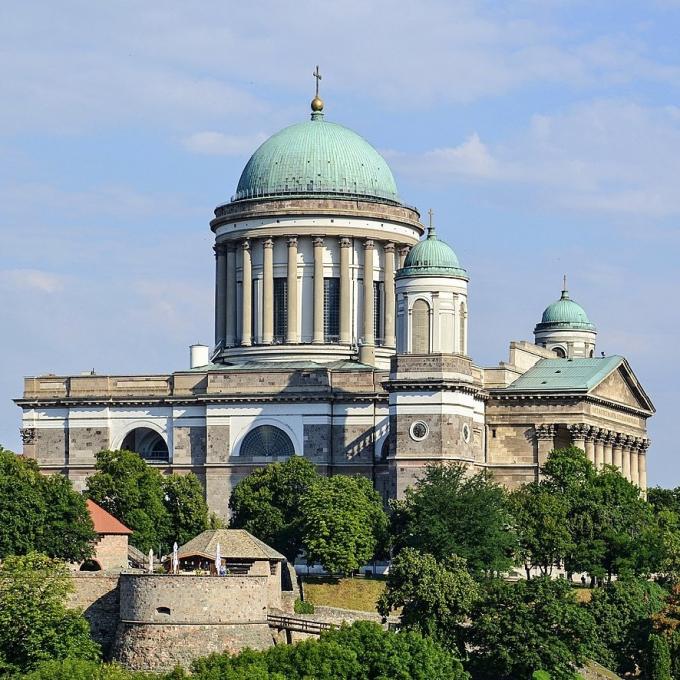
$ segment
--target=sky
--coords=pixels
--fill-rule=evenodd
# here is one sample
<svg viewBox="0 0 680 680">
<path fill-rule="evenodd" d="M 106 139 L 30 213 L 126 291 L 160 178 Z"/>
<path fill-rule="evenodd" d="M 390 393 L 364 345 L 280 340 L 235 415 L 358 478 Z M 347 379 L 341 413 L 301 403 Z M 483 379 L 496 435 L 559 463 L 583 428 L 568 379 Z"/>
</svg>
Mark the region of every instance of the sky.
<svg viewBox="0 0 680 680">
<path fill-rule="evenodd" d="M 658 410 L 650 422 L 649 484 L 680 485 L 680 463 L 674 434 L 680 405 L 680 363 L 674 353 L 680 339 L 680 42 L 680 0 L 517 0 L 513 3 L 361 0 L 236 3 L 232 1 L 6 1 L 0 7 L 0 444 L 20 451 L 20 411 L 11 400 L 21 395 L 23 376 L 43 374 L 166 372 L 188 367 L 188 345 L 213 340 L 214 261 L 209 223 L 214 207 L 230 199 L 249 155 L 267 136 L 308 116 L 316 63 L 320 65 L 326 118 L 357 130 L 388 159 L 404 202 L 434 212 L 439 235 L 453 247 L 470 275 L 469 350 L 476 363 L 491 366 L 507 358 L 509 340 L 530 339 L 543 309 L 559 296 L 563 273 L 568 275 L 570 292 L 598 327 L 598 351 L 626 356 Z"/>
</svg>

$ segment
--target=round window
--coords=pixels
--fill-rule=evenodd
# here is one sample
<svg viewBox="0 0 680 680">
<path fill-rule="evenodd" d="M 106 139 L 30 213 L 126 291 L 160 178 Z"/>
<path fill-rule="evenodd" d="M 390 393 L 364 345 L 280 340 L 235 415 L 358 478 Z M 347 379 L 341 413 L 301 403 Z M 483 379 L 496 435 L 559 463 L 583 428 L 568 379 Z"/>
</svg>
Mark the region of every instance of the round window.
<svg viewBox="0 0 680 680">
<path fill-rule="evenodd" d="M 412 439 L 416 441 L 420 441 L 426 438 L 428 434 L 429 429 L 426 423 L 422 421 L 417 421 L 411 424 L 410 431 L 410 435 Z"/>
<path fill-rule="evenodd" d="M 462 433 L 463 439 L 465 443 L 469 443 L 471 438 L 471 431 L 469 426 L 467 423 L 463 425 L 462 429 Z"/>
</svg>

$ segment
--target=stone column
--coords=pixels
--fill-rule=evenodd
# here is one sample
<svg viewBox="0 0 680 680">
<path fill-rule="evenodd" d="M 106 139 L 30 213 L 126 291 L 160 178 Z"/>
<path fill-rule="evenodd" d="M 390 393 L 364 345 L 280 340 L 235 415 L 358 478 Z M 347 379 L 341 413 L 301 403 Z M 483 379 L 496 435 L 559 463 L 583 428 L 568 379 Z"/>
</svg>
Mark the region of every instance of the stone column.
<svg viewBox="0 0 680 680">
<path fill-rule="evenodd" d="M 226 253 L 223 248 L 219 246 L 214 247 L 216 262 L 215 306 L 215 346 L 221 345 L 224 346 L 225 338 L 226 298 Z"/>
<path fill-rule="evenodd" d="M 226 264 L 227 272 L 226 295 L 226 320 L 225 343 L 228 347 L 235 345 L 236 339 L 236 257 L 234 244 L 227 244 Z"/>
<path fill-rule="evenodd" d="M 586 450 L 585 441 L 589 427 L 586 424 L 581 423 L 568 426 L 572 441 L 572 445 L 584 451 Z"/>
<path fill-rule="evenodd" d="M 640 489 L 644 492 L 646 498 L 647 481 L 646 451 L 650 444 L 650 439 L 643 439 L 640 446 L 640 450 L 638 456 L 638 473 Z"/>
<path fill-rule="evenodd" d="M 323 265 L 324 249 L 324 241 L 323 237 L 313 237 L 314 255 L 313 299 L 313 343 L 324 343 L 324 269 Z"/>
<path fill-rule="evenodd" d="M 623 441 L 625 437 L 620 434 L 616 434 L 612 446 L 612 464 L 617 467 L 623 475 L 622 450 Z"/>
<path fill-rule="evenodd" d="M 629 436 L 622 436 L 622 473 L 625 478 L 630 481 L 631 479 L 631 474 L 630 463 L 631 459 L 630 454 L 631 446 L 633 442 L 633 438 Z"/>
<path fill-rule="evenodd" d="M 640 486 L 639 473 L 639 452 L 642 439 L 638 438 L 635 438 L 631 447 L 630 454 L 630 481 L 637 486 Z"/>
<path fill-rule="evenodd" d="M 273 340 L 273 254 L 273 239 L 269 237 L 263 241 L 263 303 L 262 332 L 262 340 L 263 344 L 272 344 Z"/>
<path fill-rule="evenodd" d="M 287 288 L 287 324 L 286 343 L 291 344 L 296 344 L 299 342 L 298 321 L 298 305 L 297 252 L 297 237 L 288 237 L 288 244 Z"/>
<path fill-rule="evenodd" d="M 405 245 L 401 245 L 398 250 L 399 256 L 399 269 L 403 268 L 405 260 L 411 247 Z"/>
<path fill-rule="evenodd" d="M 364 259 L 363 282 L 364 286 L 363 315 L 363 342 L 360 349 L 360 362 L 367 364 L 373 364 L 375 360 L 374 312 L 373 260 L 374 242 L 368 238 L 364 243 Z"/>
<path fill-rule="evenodd" d="M 395 243 L 386 243 L 384 246 L 384 254 L 385 260 L 384 271 L 385 319 L 384 342 L 385 346 L 391 348 L 396 347 L 395 326 L 395 312 L 396 296 L 394 272 L 395 256 Z"/>
<path fill-rule="evenodd" d="M 546 462 L 548 455 L 554 448 L 554 439 L 556 432 L 556 426 L 553 424 L 534 425 L 537 442 L 537 450 L 539 470 Z"/>
<path fill-rule="evenodd" d="M 616 439 L 616 434 L 612 431 L 608 431 L 604 440 L 604 465 L 613 465 L 613 445 Z"/>
<path fill-rule="evenodd" d="M 607 431 L 603 429 L 598 432 L 595 442 L 595 466 L 598 470 L 602 469 L 604 462 L 604 442 L 607 435 Z"/>
<path fill-rule="evenodd" d="M 252 263 L 250 245 L 250 241 L 245 238 L 241 245 L 242 249 L 242 277 L 243 281 L 242 288 L 242 307 L 241 330 L 241 345 L 249 347 L 252 343 Z"/>
<path fill-rule="evenodd" d="M 352 241 L 350 238 L 342 237 L 339 242 L 340 250 L 340 343 L 348 345 L 351 341 L 351 296 L 350 273 L 350 249 L 352 245 Z"/>
<path fill-rule="evenodd" d="M 586 435 L 585 443 L 585 447 L 586 455 L 589 461 L 595 466 L 595 440 L 600 428 L 590 427 Z"/>
</svg>

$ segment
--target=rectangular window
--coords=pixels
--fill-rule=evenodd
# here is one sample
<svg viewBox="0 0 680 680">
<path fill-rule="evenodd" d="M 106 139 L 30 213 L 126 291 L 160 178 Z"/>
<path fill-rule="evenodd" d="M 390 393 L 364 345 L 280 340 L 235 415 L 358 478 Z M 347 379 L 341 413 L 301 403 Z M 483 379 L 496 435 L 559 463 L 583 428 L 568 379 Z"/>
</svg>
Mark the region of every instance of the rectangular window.
<svg viewBox="0 0 680 680">
<path fill-rule="evenodd" d="M 285 342 L 287 331 L 287 277 L 274 278 L 274 333 L 274 342 L 279 343 Z"/>
<path fill-rule="evenodd" d="M 374 293 L 374 328 L 375 342 L 376 346 L 381 346 L 383 343 L 383 328 L 382 324 L 383 316 L 382 309 L 383 301 L 384 283 L 380 281 L 373 281 Z"/>
<path fill-rule="evenodd" d="M 339 338 L 340 308 L 340 279 L 335 278 L 324 278 L 324 342 L 329 343 L 338 342 Z"/>
</svg>

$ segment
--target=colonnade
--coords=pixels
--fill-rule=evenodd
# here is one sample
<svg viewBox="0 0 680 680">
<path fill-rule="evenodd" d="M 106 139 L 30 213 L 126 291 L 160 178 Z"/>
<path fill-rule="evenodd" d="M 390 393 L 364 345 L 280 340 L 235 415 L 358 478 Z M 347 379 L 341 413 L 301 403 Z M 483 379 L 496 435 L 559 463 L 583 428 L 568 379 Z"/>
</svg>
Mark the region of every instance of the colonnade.
<svg viewBox="0 0 680 680">
<path fill-rule="evenodd" d="M 624 477 L 644 490 L 647 488 L 646 452 L 650 443 L 650 439 L 623 434 L 607 429 L 581 423 L 567 426 L 573 445 L 585 451 L 588 458 L 598 470 L 605 465 L 614 465 L 620 469 Z M 543 464 L 550 450 L 554 449 L 557 430 L 557 424 L 542 424 L 534 426 L 538 447 L 539 464 Z"/>
<path fill-rule="evenodd" d="M 215 345 L 223 347 L 249 346 L 254 343 L 252 323 L 252 286 L 245 283 L 252 280 L 252 251 L 258 241 L 263 247 L 262 270 L 262 307 L 260 344 L 274 344 L 274 237 L 266 236 L 260 239 L 245 238 L 215 245 L 216 265 Z M 300 344 L 299 325 L 300 314 L 313 314 L 312 344 L 321 344 L 331 342 L 324 334 L 324 253 L 327 240 L 337 238 L 339 249 L 339 337 L 332 342 L 348 345 L 353 341 L 351 322 L 351 256 L 352 238 L 346 236 L 328 237 L 319 235 L 311 237 L 313 245 L 313 303 L 309 311 L 300 309 L 298 290 L 298 236 L 286 236 L 287 254 L 287 319 L 285 344 Z M 385 240 L 382 244 L 384 253 L 384 325 L 383 344 L 388 347 L 396 347 L 395 318 L 395 268 L 403 265 L 409 246 Z M 374 291 L 372 285 L 364 285 L 360 361 L 371 360 L 376 342 L 376 330 L 374 326 Z M 372 239 L 363 239 L 363 282 L 374 282 L 374 252 L 377 243 Z M 237 266 L 241 264 L 243 284 L 241 304 L 237 305 Z M 398 250 L 398 263 L 394 260 Z"/>
</svg>

